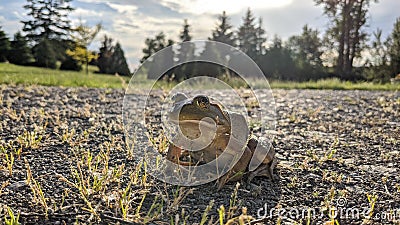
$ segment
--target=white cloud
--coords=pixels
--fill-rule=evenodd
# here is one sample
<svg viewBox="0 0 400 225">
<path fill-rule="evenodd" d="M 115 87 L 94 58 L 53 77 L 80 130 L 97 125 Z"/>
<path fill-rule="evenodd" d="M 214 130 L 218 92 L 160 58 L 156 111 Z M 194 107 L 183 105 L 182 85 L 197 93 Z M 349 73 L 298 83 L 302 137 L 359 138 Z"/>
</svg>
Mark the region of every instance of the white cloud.
<svg viewBox="0 0 400 225">
<path fill-rule="evenodd" d="M 101 12 L 93 10 L 89 10 L 81 8 L 77 8 L 70 14 L 74 17 L 81 17 L 83 21 L 85 18 L 92 17 L 101 17 L 103 16 L 103 12 Z"/>
<path fill-rule="evenodd" d="M 173 9 L 182 13 L 191 13 L 199 15 L 205 13 L 220 13 L 223 11 L 225 11 L 232 14 L 237 13 L 249 7 L 251 8 L 264 9 L 279 8 L 284 7 L 292 3 L 293 0 L 255 0 L 251 1 L 235 0 L 177 0 L 163 0 L 159 2 L 165 6 Z"/>
<path fill-rule="evenodd" d="M 81 2 L 91 3 L 95 3 L 108 2 L 105 0 L 78 0 Z"/>
<path fill-rule="evenodd" d="M 130 5 L 116 4 L 109 2 L 107 2 L 107 5 L 114 9 L 118 11 L 118 13 L 131 13 L 135 12 L 138 8 L 138 7 L 134 5 Z"/>
<path fill-rule="evenodd" d="M 79 18 L 82 17 L 82 22 L 90 25 L 94 25 L 98 22 L 103 21 L 104 28 L 98 35 L 90 47 L 93 50 L 98 50 L 105 35 L 112 38 L 116 43 L 116 41 L 120 42 L 131 69 L 133 69 L 137 66 L 142 55 L 141 49 L 144 48 L 144 40 L 148 37 L 153 37 L 159 32 L 164 31 L 168 38 L 176 40 L 178 36 L 179 30 L 183 23 L 183 19 L 173 18 L 158 18 L 157 15 L 149 15 L 138 11 L 138 7 L 134 5 L 124 5 L 107 2 L 100 4 L 105 4 L 114 10 L 109 10 L 96 11 L 86 8 L 80 8 L 76 9 L 71 16 L 74 24 L 79 23 Z M 115 9 L 118 13 L 114 12 Z"/>
<path fill-rule="evenodd" d="M 14 34 L 22 28 L 20 21 L 9 21 L 8 20 L 6 24 L 5 21 L 7 20 L 3 20 L 3 18 L 0 18 L 0 22 L 1 22 L 0 26 L 2 26 L 3 30 L 6 31 L 7 36 L 10 38 L 12 38 Z"/>
<path fill-rule="evenodd" d="M 188 20 L 188 21 L 191 26 L 191 32 L 194 39 L 202 39 L 204 40 L 211 36 L 211 30 L 215 28 L 214 27 L 216 23 L 216 17 L 212 15 L 203 15 L 203 16 L 196 18 L 192 18 Z M 181 22 L 180 27 L 178 28 L 179 32 L 182 28 L 183 22 Z"/>
<path fill-rule="evenodd" d="M 15 17 L 21 20 L 24 20 L 25 19 L 23 14 L 17 11 L 13 11 L 13 15 L 15 15 Z"/>
</svg>

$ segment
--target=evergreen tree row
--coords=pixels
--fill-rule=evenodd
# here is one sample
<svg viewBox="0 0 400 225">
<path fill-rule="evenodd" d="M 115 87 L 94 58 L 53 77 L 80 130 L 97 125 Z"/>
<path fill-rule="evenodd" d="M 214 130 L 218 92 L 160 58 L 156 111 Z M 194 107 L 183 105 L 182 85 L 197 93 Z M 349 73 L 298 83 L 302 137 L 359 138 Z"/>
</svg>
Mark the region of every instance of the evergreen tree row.
<svg viewBox="0 0 400 225">
<path fill-rule="evenodd" d="M 56 69 L 60 62 L 60 69 L 65 70 L 72 70 L 81 71 L 84 64 L 86 68 L 86 73 L 88 73 L 88 64 L 93 63 L 99 67 L 101 73 L 116 74 L 130 76 L 130 72 L 121 45 L 117 42 L 114 47 L 110 41 L 106 54 L 100 48 L 100 54 L 87 49 L 102 28 L 101 23 L 92 28 L 81 23 L 78 27 L 72 27 L 68 15 L 73 9 L 70 5 L 71 0 L 28 0 L 24 7 L 27 11 L 28 19 L 21 21 L 23 24 L 22 32 L 18 31 L 11 42 L 0 26 L 0 62 L 7 61 L 14 64 L 35 66 Z M 106 36 L 103 43 L 111 39 Z M 100 60 L 96 61 L 97 57 Z"/>
<path fill-rule="evenodd" d="M 302 33 L 290 37 L 284 42 L 276 35 L 268 42 L 264 28 L 262 18 L 256 18 L 249 8 L 242 19 L 242 24 L 236 29 L 229 23 L 229 18 L 225 12 L 218 16 L 217 26 L 211 31 L 209 40 L 221 42 L 238 48 L 254 60 L 268 78 L 280 80 L 292 80 L 296 81 L 315 80 L 334 76 L 347 80 L 371 80 L 385 82 L 400 72 L 400 18 L 396 21 L 392 32 L 386 41 L 380 40 L 381 36 L 374 33 L 375 39 L 370 47 L 366 43 L 368 35 L 363 29 L 367 22 L 367 15 L 370 0 L 361 2 L 336 0 L 336 5 L 331 1 L 316 0 L 316 3 L 325 6 L 324 13 L 331 19 L 330 26 L 323 36 L 318 30 L 310 28 L 306 23 L 303 28 Z M 164 73 L 168 78 L 180 80 L 199 75 L 220 76 L 226 76 L 227 70 L 220 66 L 202 62 L 198 62 L 180 65 Z M 195 46 L 185 45 L 187 49 L 180 49 L 169 52 L 171 59 L 164 59 L 160 62 L 153 63 L 148 70 L 148 77 L 155 78 L 158 64 L 169 63 L 173 64 L 172 60 L 179 62 L 195 57 Z M 174 44 L 173 40 L 166 40 L 165 34 L 161 32 L 153 38 L 147 38 L 145 42 L 144 54 L 141 60 L 143 62 L 156 52 L 165 47 Z M 180 42 L 190 41 L 192 39 L 189 22 L 185 19 L 179 38 Z M 229 59 L 229 53 L 215 53 L 215 46 L 206 46 L 201 54 L 210 54 Z M 356 67 L 353 61 L 363 59 L 362 51 L 367 51 L 372 55 L 372 59 L 368 59 L 363 65 Z M 332 10 L 336 10 L 334 15 Z"/>
</svg>

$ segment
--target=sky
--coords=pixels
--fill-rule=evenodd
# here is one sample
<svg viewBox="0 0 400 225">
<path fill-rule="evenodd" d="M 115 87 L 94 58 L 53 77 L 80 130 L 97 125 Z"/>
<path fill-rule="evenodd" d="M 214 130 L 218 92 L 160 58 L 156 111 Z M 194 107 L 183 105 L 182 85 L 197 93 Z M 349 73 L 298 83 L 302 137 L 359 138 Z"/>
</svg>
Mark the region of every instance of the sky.
<svg viewBox="0 0 400 225">
<path fill-rule="evenodd" d="M 78 25 L 80 21 L 90 26 L 101 22 L 104 28 L 90 47 L 93 51 L 98 49 L 103 36 L 107 35 L 120 42 L 131 69 L 136 68 L 139 64 L 145 39 L 151 37 L 162 31 L 171 39 L 177 41 L 185 18 L 190 23 L 193 40 L 204 40 L 211 35 L 211 31 L 216 25 L 218 15 L 226 11 L 234 28 L 239 27 L 246 10 L 250 8 L 255 16 L 263 18 L 263 28 L 267 31 L 267 39 L 271 40 L 275 34 L 286 40 L 290 36 L 300 34 L 302 27 L 306 24 L 321 31 L 321 36 L 326 28 L 328 23 L 321 6 L 316 6 L 312 0 L 189 0 L 73 0 L 70 5 L 76 9 L 68 16 L 74 25 Z M 400 0 L 381 0 L 377 3 L 371 3 L 367 31 L 371 33 L 379 27 L 383 30 L 383 36 L 386 37 L 391 31 L 396 18 L 400 16 Z M 21 20 L 29 19 L 23 6 L 27 0 L 0 0 L 0 24 L 11 39 L 15 32 L 22 29 Z"/>
</svg>

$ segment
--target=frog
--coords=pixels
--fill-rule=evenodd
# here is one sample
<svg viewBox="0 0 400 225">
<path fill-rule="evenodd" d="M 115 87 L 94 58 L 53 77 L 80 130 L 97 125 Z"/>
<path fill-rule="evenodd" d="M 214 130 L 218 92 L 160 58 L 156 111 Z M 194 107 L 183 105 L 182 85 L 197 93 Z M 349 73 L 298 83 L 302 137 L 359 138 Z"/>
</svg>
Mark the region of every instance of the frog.
<svg viewBox="0 0 400 225">
<path fill-rule="evenodd" d="M 247 178 L 247 182 L 258 176 L 265 176 L 274 181 L 274 169 L 277 163 L 277 159 L 275 155 L 275 150 L 272 145 L 268 148 L 264 146 L 254 137 L 248 137 L 249 128 L 243 115 L 225 110 L 220 104 L 211 101 L 207 95 L 198 95 L 192 98 L 188 98 L 185 94 L 178 92 L 171 98 L 173 102 L 173 106 L 167 114 L 168 118 L 178 124 L 183 135 L 190 140 L 198 138 L 205 133 L 211 133 L 215 135 L 211 137 L 205 137 L 206 141 L 199 151 L 190 151 L 173 143 L 168 146 L 166 157 L 170 162 L 185 166 L 192 166 L 195 164 L 207 163 L 219 157 L 223 152 L 228 150 L 238 154 L 243 151 L 239 159 L 233 167 L 225 174 L 219 178 L 217 184 L 218 190 L 221 190 L 227 182 L 232 182 Z M 249 170 L 249 164 L 253 158 L 258 158 L 259 164 L 255 169 Z M 255 154 L 257 148 L 267 154 Z M 236 130 L 239 130 L 239 135 L 233 132 L 232 125 L 234 125 Z M 212 132 L 206 132 L 203 130 L 213 126 Z"/>
</svg>

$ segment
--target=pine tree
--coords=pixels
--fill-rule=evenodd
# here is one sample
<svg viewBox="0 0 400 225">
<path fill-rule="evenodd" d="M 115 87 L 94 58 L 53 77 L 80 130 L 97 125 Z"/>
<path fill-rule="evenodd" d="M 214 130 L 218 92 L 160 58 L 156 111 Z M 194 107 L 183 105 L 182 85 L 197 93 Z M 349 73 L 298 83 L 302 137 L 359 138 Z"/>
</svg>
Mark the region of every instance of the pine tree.
<svg viewBox="0 0 400 225">
<path fill-rule="evenodd" d="M 288 39 L 287 46 L 291 51 L 293 57 L 296 62 L 297 70 L 299 76 L 298 79 L 301 80 L 318 79 L 322 74 L 322 67 L 323 67 L 321 58 L 322 52 L 321 48 L 322 46 L 322 42 L 318 35 L 319 35 L 318 30 L 314 30 L 308 27 L 309 26 L 304 24 L 302 34 L 298 35 L 292 36 Z"/>
<path fill-rule="evenodd" d="M 256 38 L 256 53 L 257 57 L 258 57 L 265 53 L 265 49 L 264 45 L 267 39 L 265 36 L 266 33 L 264 29 L 263 28 L 263 22 L 261 17 L 259 17 L 258 24 L 258 25 L 256 28 L 256 34 L 255 32 Z"/>
<path fill-rule="evenodd" d="M 208 38 L 209 40 L 224 43 L 232 46 L 236 46 L 236 40 L 234 32 L 232 30 L 232 26 L 229 22 L 229 18 L 224 10 L 221 15 L 218 16 L 217 26 L 212 31 L 211 37 Z M 218 48 L 218 43 L 206 42 L 205 48 L 202 53 L 202 57 L 207 59 L 211 61 L 215 61 L 224 62 L 228 63 L 227 58 L 228 60 L 230 52 L 222 52 L 222 48 Z M 216 77 L 223 75 L 227 70 L 222 66 L 213 63 L 207 62 L 201 62 L 197 63 L 197 67 L 201 69 L 201 75 Z"/>
<path fill-rule="evenodd" d="M 19 30 L 14 36 L 13 42 L 12 40 L 11 42 L 11 49 L 9 53 L 8 59 L 10 63 L 16 64 L 19 65 L 25 65 L 33 62 L 34 61 L 31 49 L 28 47 L 28 43 L 26 39 L 21 33 Z"/>
<path fill-rule="evenodd" d="M 390 66 L 392 71 L 392 75 L 396 75 L 400 73 L 400 17 L 398 18 L 397 18 L 392 31 L 387 42 L 388 49 L 390 61 Z"/>
<path fill-rule="evenodd" d="M 51 40 L 44 39 L 36 45 L 33 49 L 34 56 L 36 63 L 35 61 L 36 66 L 50 68 L 55 69 L 57 61 L 56 57 L 57 53 L 55 51 L 51 42 Z"/>
<path fill-rule="evenodd" d="M 265 75 L 269 78 L 280 80 L 295 80 L 299 78 L 295 76 L 295 64 L 291 56 L 291 51 L 282 45 L 282 40 L 278 36 L 274 36 L 273 43 L 272 45 L 261 58 L 262 63 L 260 66 Z"/>
<path fill-rule="evenodd" d="M 68 4 L 73 0 L 26 0 L 27 2 L 24 8 L 28 11 L 27 15 L 29 19 L 20 21 L 23 23 L 23 31 L 26 35 L 29 45 L 34 46 L 33 49 L 42 49 L 44 48 L 51 52 L 56 61 L 64 61 L 67 57 L 65 52 L 68 47 L 69 40 L 68 40 L 71 29 L 70 22 L 68 15 L 74 9 Z M 44 61 L 35 62 L 35 65 L 42 67 L 42 66 L 49 67 L 46 65 L 50 65 L 51 69 L 53 67 L 53 63 L 47 64 L 51 61 L 46 60 Z M 43 59 L 41 53 L 33 51 L 35 59 Z"/>
<path fill-rule="evenodd" d="M 212 32 L 212 37 L 209 38 L 209 40 L 221 42 L 230 45 L 234 46 L 235 44 L 235 39 L 234 34 L 232 30 L 232 25 L 230 25 L 229 21 L 229 17 L 227 16 L 225 11 L 223 11 L 222 15 L 218 15 L 218 21 L 217 26 Z"/>
<path fill-rule="evenodd" d="M 44 39 L 50 40 L 53 39 L 61 41 L 62 40 L 66 40 L 70 31 L 71 31 L 70 21 L 67 14 L 74 10 L 72 9 L 69 4 L 72 0 L 27 0 L 27 4 L 23 7 L 28 11 L 27 15 L 32 18 L 22 21 L 23 25 L 23 30 L 27 35 L 28 40 L 32 42 L 37 43 Z"/>
<path fill-rule="evenodd" d="M 10 48 L 10 42 L 4 31 L 3 32 L 2 27 L 0 27 L 0 62 L 4 62 L 7 61 L 7 56 L 9 52 Z"/>
<path fill-rule="evenodd" d="M 109 74 L 113 74 L 118 73 L 119 75 L 130 76 L 131 74 L 123 51 L 121 46 L 118 42 L 114 47 L 113 43 L 113 39 L 106 36 L 104 36 L 104 41 L 103 39 L 102 45 L 100 49 L 99 57 L 97 63 L 98 68 L 99 66 L 99 72 L 102 73 Z"/>
<path fill-rule="evenodd" d="M 185 63 L 181 65 L 180 65 L 174 69 L 174 73 L 177 79 L 180 80 L 191 77 L 195 75 L 196 68 L 196 64 L 194 63 Z M 195 50 L 195 47 L 193 43 L 187 43 L 181 47 L 177 55 L 178 60 L 178 64 L 186 61 L 190 59 L 193 59 Z M 186 42 L 191 41 L 192 37 L 190 34 L 190 25 L 189 25 L 187 20 L 185 18 L 183 28 L 181 32 L 179 37 L 181 42 Z"/>
<path fill-rule="evenodd" d="M 180 36 L 179 35 L 181 41 L 183 42 L 187 41 L 191 41 L 192 38 L 190 34 L 190 25 L 188 23 L 187 19 L 185 19 L 184 22 L 183 30 L 181 31 Z"/>
<path fill-rule="evenodd" d="M 159 71 L 165 66 L 169 66 L 173 64 L 174 53 L 171 48 L 167 49 L 163 48 L 173 45 L 174 41 L 170 39 L 167 40 L 165 34 L 161 32 L 154 37 L 156 38 L 146 38 L 145 43 L 146 47 L 141 50 L 145 54 L 140 61 L 141 63 L 145 62 L 148 58 L 160 50 L 164 49 L 162 57 L 157 57 L 157 61 L 150 59 L 146 62 L 147 70 L 147 77 L 150 79 L 154 79 L 160 76 L 160 75 L 164 75 L 170 77 L 172 76 L 172 69 L 164 74 L 158 74 L 161 72 L 166 72 L 164 71 Z"/>
<path fill-rule="evenodd" d="M 113 43 L 113 39 L 105 35 L 103 40 L 102 45 L 100 49 L 99 56 L 98 60 L 97 65 L 99 68 L 99 72 L 101 73 L 110 74 L 111 72 L 112 56 L 114 49 Z"/>
<path fill-rule="evenodd" d="M 126 76 L 130 76 L 131 74 L 123 51 L 119 42 L 117 42 L 114 48 L 114 51 L 112 55 L 112 69 L 111 69 L 113 73 L 116 73 L 120 75 Z"/>
<path fill-rule="evenodd" d="M 164 33 L 162 32 L 161 32 L 154 37 L 156 38 L 146 38 L 145 43 L 146 47 L 142 49 L 142 51 L 144 54 L 144 55 L 140 61 L 142 63 L 152 55 L 166 47 L 170 46 L 174 44 L 174 41 L 170 39 L 166 40 L 166 37 Z"/>
<path fill-rule="evenodd" d="M 143 57 L 140 59 L 140 63 L 141 63 L 145 62 L 148 58 L 156 52 L 158 51 L 157 42 L 156 44 L 157 40 L 156 39 L 148 38 L 146 38 L 145 43 L 145 45 L 146 47 L 142 49 L 142 53 L 144 53 Z"/>
<path fill-rule="evenodd" d="M 257 29 L 255 23 L 255 18 L 252 13 L 250 9 L 248 9 L 244 18 L 243 16 L 243 23 L 239 28 L 237 35 L 238 41 L 238 46 L 242 51 L 248 55 L 253 59 L 257 59 L 257 46 L 258 42 L 257 37 Z"/>
</svg>

